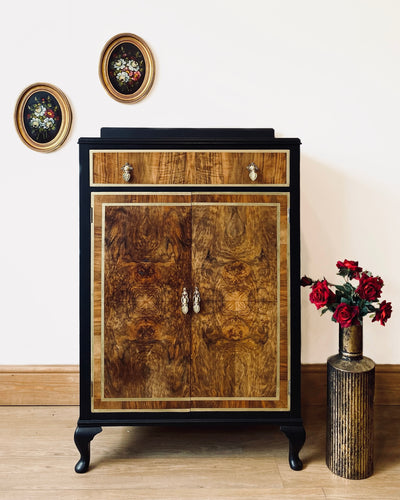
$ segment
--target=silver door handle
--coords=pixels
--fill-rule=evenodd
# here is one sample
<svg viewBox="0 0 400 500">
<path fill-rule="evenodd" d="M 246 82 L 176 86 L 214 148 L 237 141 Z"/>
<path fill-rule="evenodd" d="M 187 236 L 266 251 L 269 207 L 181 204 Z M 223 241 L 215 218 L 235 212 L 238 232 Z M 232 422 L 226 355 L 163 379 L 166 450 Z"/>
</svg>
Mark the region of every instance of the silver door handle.
<svg viewBox="0 0 400 500">
<path fill-rule="evenodd" d="M 195 287 L 193 295 L 193 309 L 194 313 L 199 313 L 200 311 L 200 302 L 201 300 L 200 293 L 197 287 Z"/>
<path fill-rule="evenodd" d="M 189 296 L 187 291 L 186 288 L 183 288 L 183 290 L 181 298 L 181 307 L 182 313 L 186 315 L 188 313 L 189 309 Z"/>
</svg>

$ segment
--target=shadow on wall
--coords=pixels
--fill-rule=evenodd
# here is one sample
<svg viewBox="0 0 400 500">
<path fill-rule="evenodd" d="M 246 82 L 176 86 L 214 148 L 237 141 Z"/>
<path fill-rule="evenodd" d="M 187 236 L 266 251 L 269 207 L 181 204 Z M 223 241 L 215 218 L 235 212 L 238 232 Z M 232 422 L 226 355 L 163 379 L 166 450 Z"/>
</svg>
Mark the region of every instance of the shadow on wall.
<svg viewBox="0 0 400 500">
<path fill-rule="evenodd" d="M 400 200 L 394 191 L 376 178 L 356 176 L 354 172 L 347 172 L 333 166 L 325 165 L 303 154 L 301 161 L 301 272 L 315 279 L 325 278 L 331 282 L 340 283 L 341 278 L 337 276 L 336 262 L 343 259 L 358 260 L 361 267 L 381 276 L 385 283 L 382 298 L 393 302 L 393 316 L 385 327 L 372 323 L 368 317 L 365 321 L 364 353 L 380 363 L 400 363 L 400 341 L 395 332 L 399 330 L 400 323 L 396 315 L 395 304 L 400 302 L 400 232 L 396 214 L 400 214 Z M 338 351 L 338 325 L 331 321 L 331 316 L 329 312 L 322 316 L 308 300 L 309 288 L 302 289 L 302 363 L 324 363 L 328 356 Z"/>
</svg>

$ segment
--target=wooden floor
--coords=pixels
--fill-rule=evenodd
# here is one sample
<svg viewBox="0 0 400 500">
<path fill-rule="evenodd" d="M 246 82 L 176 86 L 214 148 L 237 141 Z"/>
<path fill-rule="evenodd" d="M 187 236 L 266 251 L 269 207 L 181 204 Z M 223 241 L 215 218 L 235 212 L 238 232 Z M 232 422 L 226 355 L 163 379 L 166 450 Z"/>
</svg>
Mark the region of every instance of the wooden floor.
<svg viewBox="0 0 400 500">
<path fill-rule="evenodd" d="M 127 428 L 106 428 L 93 440 L 91 467 L 88 473 L 79 476 L 73 470 L 79 455 L 73 443 L 73 434 L 78 414 L 78 407 L 28 407 L 16 406 L 12 407 L 0 407 L 0 499 L 10 500 L 97 499 L 151 499 L 164 500 L 177 499 L 244 500 L 277 499 L 400 499 L 400 406 L 377 406 L 375 412 L 375 472 L 372 477 L 359 481 L 346 480 L 332 474 L 325 465 L 325 408 L 316 406 L 304 410 L 304 420 L 308 436 L 301 455 L 304 462 L 303 472 L 293 472 L 287 464 L 288 441 L 277 428 L 269 426 L 248 427 L 238 426 L 224 428 L 212 427 L 181 428 L 155 427 Z"/>
</svg>

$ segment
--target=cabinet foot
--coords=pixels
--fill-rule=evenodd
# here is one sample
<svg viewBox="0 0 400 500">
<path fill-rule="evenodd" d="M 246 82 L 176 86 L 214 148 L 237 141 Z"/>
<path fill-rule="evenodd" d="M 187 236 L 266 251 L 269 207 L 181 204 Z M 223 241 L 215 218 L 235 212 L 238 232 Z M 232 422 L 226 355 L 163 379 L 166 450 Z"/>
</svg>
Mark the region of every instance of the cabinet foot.
<svg viewBox="0 0 400 500">
<path fill-rule="evenodd" d="M 80 452 L 81 456 L 75 467 L 75 471 L 78 473 L 84 473 L 88 470 L 90 459 L 90 442 L 93 440 L 94 436 L 102 431 L 102 427 L 81 427 L 77 426 L 74 436 L 74 440 L 79 452 Z"/>
<path fill-rule="evenodd" d="M 306 434 L 303 425 L 286 425 L 280 427 L 280 430 L 286 435 L 289 440 L 289 464 L 292 469 L 296 471 L 302 470 L 303 464 L 299 457 L 299 453 L 305 441 Z"/>
</svg>

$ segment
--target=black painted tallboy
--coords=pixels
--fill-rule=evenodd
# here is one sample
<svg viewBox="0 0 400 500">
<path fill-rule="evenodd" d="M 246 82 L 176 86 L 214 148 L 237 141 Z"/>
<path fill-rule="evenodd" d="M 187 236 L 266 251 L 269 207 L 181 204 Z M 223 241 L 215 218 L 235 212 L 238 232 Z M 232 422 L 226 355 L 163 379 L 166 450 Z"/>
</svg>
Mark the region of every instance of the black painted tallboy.
<svg viewBox="0 0 400 500">
<path fill-rule="evenodd" d="M 299 470 L 303 467 L 299 455 L 305 436 L 300 411 L 300 316 L 299 293 L 300 257 L 299 210 L 299 139 L 275 138 L 273 129 L 102 129 L 100 138 L 80 138 L 80 416 L 74 440 L 82 456 L 74 469 L 80 473 L 88 471 L 90 457 L 90 442 L 105 426 L 210 423 L 277 424 L 289 440 L 289 462 L 292 469 Z"/>
</svg>

